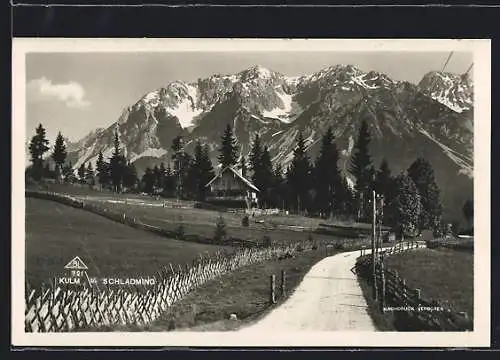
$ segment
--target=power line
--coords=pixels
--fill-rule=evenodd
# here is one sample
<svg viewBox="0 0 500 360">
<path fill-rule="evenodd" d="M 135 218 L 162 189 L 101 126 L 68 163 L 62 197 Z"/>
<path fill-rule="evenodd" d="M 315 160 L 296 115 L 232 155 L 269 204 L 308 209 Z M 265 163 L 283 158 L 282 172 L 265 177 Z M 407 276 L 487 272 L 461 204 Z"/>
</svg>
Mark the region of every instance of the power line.
<svg viewBox="0 0 500 360">
<path fill-rule="evenodd" d="M 471 63 L 471 64 L 465 73 L 466 76 L 468 73 L 469 73 L 473 66 L 473 63 Z"/>
<path fill-rule="evenodd" d="M 443 73 L 446 67 L 454 52 L 455 51 L 451 51 L 442 69 L 442 71 Z"/>
</svg>

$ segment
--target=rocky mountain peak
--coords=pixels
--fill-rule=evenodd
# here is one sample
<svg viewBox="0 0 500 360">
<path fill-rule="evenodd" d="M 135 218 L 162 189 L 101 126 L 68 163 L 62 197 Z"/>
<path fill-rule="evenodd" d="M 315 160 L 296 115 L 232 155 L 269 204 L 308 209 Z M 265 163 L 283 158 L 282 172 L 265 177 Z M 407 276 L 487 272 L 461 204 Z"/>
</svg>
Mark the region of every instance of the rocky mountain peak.
<svg viewBox="0 0 500 360">
<path fill-rule="evenodd" d="M 425 74 L 419 83 L 418 86 L 421 91 L 435 100 L 455 111 L 459 113 L 463 111 L 472 109 L 473 105 L 473 83 L 471 78 L 465 74 L 455 74 L 447 72 L 432 71 Z"/>
<path fill-rule="evenodd" d="M 472 141 L 473 137 L 472 114 L 472 81 L 465 76 L 429 71 L 418 85 L 405 81 L 394 81 L 385 74 L 375 71 L 364 71 L 352 65 L 337 65 L 326 67 L 310 75 L 289 77 L 256 64 L 235 74 L 217 74 L 192 82 L 174 81 L 146 94 L 133 105 L 125 107 L 117 122 L 106 129 L 97 130 L 71 146 L 72 160 L 75 167 L 86 161 L 94 162 L 100 150 L 106 158 L 112 153 L 113 137 L 116 126 L 125 153 L 132 162 L 136 161 L 139 175 L 146 165 L 168 160 L 172 138 L 180 134 L 185 138 L 187 152 L 197 139 L 208 145 L 215 164 L 221 134 L 227 124 L 231 125 L 244 154 L 248 154 L 254 134 L 259 133 L 263 144 L 269 147 L 274 163 L 280 162 L 285 167 L 291 161 L 298 131 L 302 132 L 307 144 L 310 157 L 314 158 L 319 147 L 321 136 L 330 125 L 334 131 L 337 145 L 341 154 L 341 168 L 346 171 L 361 121 L 366 120 L 373 138 L 371 151 L 377 165 L 382 157 L 387 158 L 393 171 L 404 169 L 423 151 L 435 167 L 439 183 L 446 185 L 455 181 L 455 176 L 472 175 Z M 461 192 L 471 184 L 469 178 L 460 182 Z"/>
</svg>

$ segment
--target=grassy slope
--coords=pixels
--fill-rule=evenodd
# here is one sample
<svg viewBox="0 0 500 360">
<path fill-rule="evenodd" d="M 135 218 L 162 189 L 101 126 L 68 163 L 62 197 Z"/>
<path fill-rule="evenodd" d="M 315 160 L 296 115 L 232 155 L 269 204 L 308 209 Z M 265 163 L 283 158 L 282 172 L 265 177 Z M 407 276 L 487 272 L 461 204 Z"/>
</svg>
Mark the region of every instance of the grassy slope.
<svg viewBox="0 0 500 360">
<path fill-rule="evenodd" d="M 186 329 L 200 331 L 217 331 L 232 330 L 242 325 L 255 320 L 261 317 L 284 300 L 281 294 L 281 270 L 285 270 L 287 274 L 287 298 L 291 294 L 311 267 L 325 256 L 324 249 L 313 251 L 305 252 L 296 257 L 282 260 L 275 260 L 247 266 L 217 279 L 212 280 L 201 287 L 190 293 L 147 329 L 149 331 L 163 331 L 175 329 L 180 330 Z M 269 301 L 270 293 L 270 277 L 272 273 L 276 274 L 276 281 L 278 304 L 271 306 Z M 237 314 L 238 321 L 232 321 L 228 320 L 230 314 Z"/>
<path fill-rule="evenodd" d="M 378 331 L 397 331 L 397 330 L 387 312 L 386 315 L 380 311 L 379 303 L 376 302 L 373 296 L 373 290 L 372 286 L 368 283 L 366 279 L 358 276 L 358 282 L 362 291 L 363 295 L 366 300 L 368 306 L 367 311 L 373 322 Z"/>
<path fill-rule="evenodd" d="M 469 252 L 443 249 L 417 249 L 387 257 L 387 266 L 392 270 L 397 270 L 401 277 L 405 278 L 409 287 L 416 288 L 421 288 L 423 299 L 436 299 L 446 304 L 456 311 L 466 311 L 472 319 L 473 311 L 473 282 L 474 277 L 473 268 L 473 253 Z"/>
<path fill-rule="evenodd" d="M 100 216 L 51 201 L 26 198 L 26 277 L 34 286 L 42 281 L 47 282 L 54 276 L 61 273 L 65 264 L 75 256 L 80 256 L 89 268 L 89 276 L 118 275 L 122 274 L 131 275 L 153 275 L 160 265 L 191 263 L 201 252 L 208 252 L 213 253 L 222 247 L 192 243 L 165 238 L 124 225 L 110 221 Z"/>
<path fill-rule="evenodd" d="M 222 215 L 227 225 L 228 236 L 249 241 L 261 241 L 265 235 L 270 236 L 274 243 L 287 243 L 291 241 L 302 241 L 309 240 L 309 236 L 319 244 L 332 243 L 346 237 L 345 231 L 341 229 L 337 235 L 331 227 L 335 225 L 340 225 L 352 228 L 364 228 L 366 224 L 349 223 L 333 220 L 324 220 L 294 215 L 270 215 L 250 217 L 250 227 L 242 227 L 241 222 L 243 216 L 242 212 L 219 212 L 212 210 L 190 208 L 192 202 L 181 201 L 179 204 L 188 208 L 173 208 L 157 206 L 148 206 L 140 203 L 149 203 L 159 205 L 163 202 L 172 203 L 177 203 L 176 199 L 155 199 L 154 197 L 137 194 L 116 194 L 105 191 L 101 192 L 84 187 L 78 187 L 61 184 L 50 184 L 47 190 L 62 193 L 70 194 L 83 200 L 114 212 L 124 213 L 135 218 L 144 223 L 171 231 L 177 231 L 179 224 L 183 224 L 187 235 L 212 236 L 218 216 Z M 321 224 L 326 223 L 330 225 L 331 234 L 310 233 L 309 231 L 294 231 L 286 226 L 299 226 L 308 229 L 315 229 Z M 356 242 L 360 239 L 346 239 L 347 242 Z M 125 199 L 129 199 L 126 204 Z"/>
</svg>

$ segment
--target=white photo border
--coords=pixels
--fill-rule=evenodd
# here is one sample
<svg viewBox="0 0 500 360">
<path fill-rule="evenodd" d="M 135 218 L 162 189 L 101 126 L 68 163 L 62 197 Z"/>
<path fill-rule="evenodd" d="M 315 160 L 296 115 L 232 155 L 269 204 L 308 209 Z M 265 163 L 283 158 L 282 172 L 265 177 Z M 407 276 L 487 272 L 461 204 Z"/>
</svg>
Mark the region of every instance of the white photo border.
<svg viewBox="0 0 500 360">
<path fill-rule="evenodd" d="M 139 39 L 87 38 L 14 38 L 12 46 L 12 229 L 11 325 L 12 346 L 148 347 L 158 346 L 207 347 L 251 347 L 258 346 L 281 347 L 439 347 L 490 347 L 490 304 L 491 300 L 490 279 L 490 189 L 491 109 L 491 39 L 485 39 L 165 39 L 143 38 Z M 24 163 L 26 127 L 25 100 L 26 73 L 25 64 L 26 54 L 32 52 L 240 52 L 277 52 L 360 51 L 364 52 L 393 51 L 401 52 L 454 51 L 469 51 L 473 53 L 474 99 L 474 227 L 475 231 L 474 258 L 474 330 L 470 332 L 294 332 L 267 333 L 254 336 L 242 335 L 237 332 L 179 332 L 151 333 L 123 332 L 47 333 L 26 333 L 24 327 L 25 231 Z"/>
</svg>

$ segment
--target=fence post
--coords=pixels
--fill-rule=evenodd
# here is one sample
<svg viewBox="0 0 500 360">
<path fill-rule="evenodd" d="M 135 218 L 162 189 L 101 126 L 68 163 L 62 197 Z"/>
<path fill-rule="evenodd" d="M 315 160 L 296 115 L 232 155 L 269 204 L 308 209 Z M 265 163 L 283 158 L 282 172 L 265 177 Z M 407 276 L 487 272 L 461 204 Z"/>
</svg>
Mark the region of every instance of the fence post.
<svg viewBox="0 0 500 360">
<path fill-rule="evenodd" d="M 281 275 L 282 279 L 281 280 L 281 288 L 282 296 L 283 298 L 286 294 L 286 271 L 284 270 L 282 270 Z"/>
<path fill-rule="evenodd" d="M 380 263 L 381 279 L 381 292 L 380 309 L 383 313 L 386 303 L 386 289 L 385 272 L 383 258 L 382 258 Z"/>
<path fill-rule="evenodd" d="M 402 289 L 403 296 L 406 300 L 407 294 L 406 285 L 406 281 L 403 277 L 401 280 L 402 286 L 403 284 Z"/>
<path fill-rule="evenodd" d="M 275 285 L 275 274 L 272 274 L 270 280 L 270 300 L 271 304 L 275 304 L 276 302 Z"/>
<path fill-rule="evenodd" d="M 416 290 L 415 288 L 415 293 L 418 300 L 420 301 L 421 297 L 421 289 L 417 288 Z"/>
</svg>

